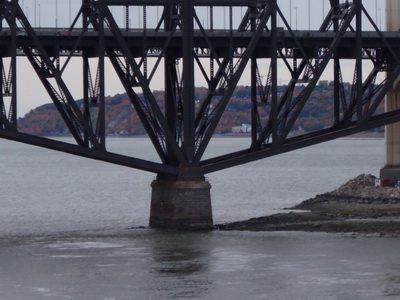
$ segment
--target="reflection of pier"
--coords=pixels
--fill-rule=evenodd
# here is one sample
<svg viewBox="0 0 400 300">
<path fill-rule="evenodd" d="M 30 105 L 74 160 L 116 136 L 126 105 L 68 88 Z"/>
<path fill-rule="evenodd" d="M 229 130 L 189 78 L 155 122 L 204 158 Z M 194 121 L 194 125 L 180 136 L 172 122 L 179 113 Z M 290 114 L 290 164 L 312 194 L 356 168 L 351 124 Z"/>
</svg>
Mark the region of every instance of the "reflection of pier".
<svg viewBox="0 0 400 300">
<path fill-rule="evenodd" d="M 400 73 L 399 42 L 400 34 L 396 32 L 381 32 L 365 9 L 361 0 L 343 3 L 338 0 L 326 1 L 330 9 L 320 27 L 310 31 L 293 31 L 277 0 L 212 0 L 146 0 L 142 1 L 116 0 L 84 1 L 78 14 L 69 29 L 33 28 L 19 6 L 17 0 L 0 0 L 2 24 L 0 40 L 3 93 L 1 97 L 0 130 L 1 137 L 157 173 L 158 177 L 152 184 L 153 190 L 150 225 L 156 227 L 183 227 L 210 228 L 212 224 L 210 185 L 205 179 L 205 174 L 399 121 L 400 109 L 395 109 L 386 113 L 376 113 L 378 108 Z M 162 162 L 153 162 L 108 152 L 106 147 L 105 122 L 105 67 L 108 62 L 112 65 Z M 17 83 L 16 67 L 19 55 L 27 58 L 76 141 L 74 145 L 24 134 L 17 130 Z M 252 115 L 249 147 L 240 151 L 204 160 L 203 155 L 230 100 L 236 87 L 243 78 L 249 78 L 252 94 L 248 107 Z M 332 104 L 331 125 L 325 129 L 292 137 L 288 137 L 317 83 L 326 72 L 333 78 L 334 97 Z M 82 60 L 83 84 L 83 107 L 78 107 L 65 81 L 64 72 L 76 57 Z M 143 6 L 143 28 L 120 28 L 114 18 L 110 6 Z M 229 28 L 224 30 L 213 27 L 214 9 L 218 6 L 229 6 Z M 158 6 L 163 10 L 156 28 L 146 27 L 146 6 Z M 154 97 L 150 85 L 161 78 L 165 86 L 165 96 L 162 104 Z M 195 106 L 194 85 L 205 81 L 209 94 Z M 278 94 L 277 86 L 280 73 L 291 78 L 284 92 Z M 233 12 L 237 6 L 245 10 L 238 28 L 233 28 Z M 198 15 L 199 7 L 206 9 L 210 19 L 209 26 L 205 29 Z M 352 68 L 350 96 L 344 92 L 344 76 L 348 74 L 349 64 Z M 364 31 L 365 23 L 373 30 Z M 129 19 L 127 8 L 126 25 Z"/>
</svg>

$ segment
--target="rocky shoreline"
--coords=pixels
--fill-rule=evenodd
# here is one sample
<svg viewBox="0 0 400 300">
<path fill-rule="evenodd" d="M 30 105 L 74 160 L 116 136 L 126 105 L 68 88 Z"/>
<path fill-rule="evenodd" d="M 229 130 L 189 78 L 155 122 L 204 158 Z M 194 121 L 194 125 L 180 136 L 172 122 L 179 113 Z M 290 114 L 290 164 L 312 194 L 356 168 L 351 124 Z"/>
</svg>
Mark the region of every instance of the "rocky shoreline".
<svg viewBox="0 0 400 300">
<path fill-rule="evenodd" d="M 375 186 L 375 176 L 362 174 L 333 191 L 324 194 L 318 195 L 314 198 L 306 200 L 295 206 L 290 208 L 291 212 L 278 214 L 225 224 L 219 224 L 214 227 L 219 230 L 238 230 L 261 231 L 298 231 L 344 233 L 376 234 L 383 236 L 396 236 L 400 237 L 400 188 Z"/>
</svg>

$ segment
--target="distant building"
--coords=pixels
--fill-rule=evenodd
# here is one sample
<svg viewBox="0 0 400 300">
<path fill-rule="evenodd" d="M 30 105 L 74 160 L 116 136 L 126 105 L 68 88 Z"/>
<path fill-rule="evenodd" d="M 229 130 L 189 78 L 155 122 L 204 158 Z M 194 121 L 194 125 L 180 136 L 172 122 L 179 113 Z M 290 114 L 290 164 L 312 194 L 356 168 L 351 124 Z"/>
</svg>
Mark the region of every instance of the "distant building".
<svg viewBox="0 0 400 300">
<path fill-rule="evenodd" d="M 251 124 L 242 124 L 242 133 L 249 133 L 251 132 L 251 128 L 252 128 Z"/>
<path fill-rule="evenodd" d="M 327 80 L 320 80 L 319 83 L 320 86 L 324 86 L 325 87 L 329 86 L 329 81 Z"/>
<path fill-rule="evenodd" d="M 251 131 L 251 124 L 243 124 L 240 126 L 233 126 L 231 132 L 234 133 L 250 133 Z"/>
<path fill-rule="evenodd" d="M 233 126 L 231 131 L 233 132 L 231 133 L 241 133 L 242 131 L 242 126 Z"/>
</svg>

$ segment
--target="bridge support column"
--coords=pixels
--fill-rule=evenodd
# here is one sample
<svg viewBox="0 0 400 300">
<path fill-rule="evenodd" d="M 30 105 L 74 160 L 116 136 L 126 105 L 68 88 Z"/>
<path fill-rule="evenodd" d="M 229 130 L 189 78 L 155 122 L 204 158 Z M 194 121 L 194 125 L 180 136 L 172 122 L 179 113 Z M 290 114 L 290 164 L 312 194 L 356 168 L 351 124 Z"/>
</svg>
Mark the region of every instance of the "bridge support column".
<svg viewBox="0 0 400 300">
<path fill-rule="evenodd" d="M 200 180 L 190 181 L 184 180 L 156 179 L 151 183 L 152 189 L 151 207 L 150 218 L 150 227 L 154 228 L 177 229 L 204 230 L 209 230 L 213 228 L 213 224 L 210 192 L 211 186 L 209 182 L 205 180 Z"/>
<path fill-rule="evenodd" d="M 395 185 L 400 179 L 400 123 L 396 123 L 386 126 L 385 132 L 386 146 L 386 162 L 384 168 L 381 169 L 380 176 L 381 179 L 390 179 L 391 185 Z M 397 0 L 386 0 L 387 31 L 399 31 L 400 27 L 400 2 Z M 386 100 L 386 111 L 389 112 L 395 110 L 400 109 L 400 81 L 398 78 L 393 88 L 387 95 Z"/>
<path fill-rule="evenodd" d="M 395 123 L 387 126 L 386 127 L 385 137 L 386 141 L 386 159 L 385 166 L 381 169 L 380 176 L 381 179 L 390 179 L 391 185 L 395 185 L 400 179 L 400 123 Z M 398 84 L 396 89 L 392 90 L 387 94 L 386 105 L 386 110 L 391 111 L 396 109 L 400 109 L 400 89 Z"/>
</svg>

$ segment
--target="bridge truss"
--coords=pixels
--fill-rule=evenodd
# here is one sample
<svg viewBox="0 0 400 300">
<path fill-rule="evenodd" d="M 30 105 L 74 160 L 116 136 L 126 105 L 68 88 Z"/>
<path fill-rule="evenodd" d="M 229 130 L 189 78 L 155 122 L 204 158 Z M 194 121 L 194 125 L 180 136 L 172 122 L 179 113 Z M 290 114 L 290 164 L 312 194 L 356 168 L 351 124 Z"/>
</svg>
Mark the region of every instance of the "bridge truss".
<svg viewBox="0 0 400 300">
<path fill-rule="evenodd" d="M 186 180 L 201 178 L 208 173 L 400 121 L 400 111 L 378 113 L 378 108 L 400 74 L 400 34 L 393 32 L 381 32 L 360 0 L 341 3 L 337 0 L 329 0 L 330 9 L 317 31 L 295 31 L 276 0 L 83 0 L 80 11 L 69 29 L 61 34 L 56 30 L 33 28 L 16 0 L 0 0 L 0 60 L 2 93 L 0 93 L 0 137 L 157 173 L 159 177 Z M 109 152 L 106 147 L 105 98 L 105 63 L 111 64 L 152 142 L 161 162 L 154 162 Z M 77 144 L 69 144 L 19 132 L 17 121 L 17 59 L 20 55 L 27 58 L 75 140 Z M 250 77 L 252 127 L 248 148 L 209 159 L 202 158 L 241 78 Z M 322 130 L 291 137 L 290 133 L 324 72 L 332 72 L 334 95 L 332 102 L 332 124 Z M 65 69 L 77 57 L 83 60 L 83 106 L 78 106 L 64 78 Z M 214 12 L 217 7 L 228 7 L 228 29 L 214 28 Z M 140 6 L 143 11 L 141 28 L 130 28 L 129 23 L 129 10 L 130 6 Z M 350 60 L 354 65 L 350 93 L 345 93 L 346 86 L 343 80 L 343 65 Z M 162 11 L 154 28 L 147 27 L 147 7 L 158 6 Z M 165 88 L 163 103 L 158 102 L 150 87 L 159 79 L 161 73 Z M 111 10 L 118 6 L 126 7 L 126 27 L 119 26 Z M 195 101 L 194 88 L 199 77 L 208 89 L 206 98 Z M 280 71 L 290 75 L 290 79 L 283 92 L 278 92 L 278 80 Z M 238 26 L 232 26 L 238 17 L 233 12 L 238 6 L 244 11 Z M 200 18 L 198 10 L 207 11 L 207 26 Z M 365 31 L 363 25 L 369 23 L 370 31 Z"/>
</svg>

